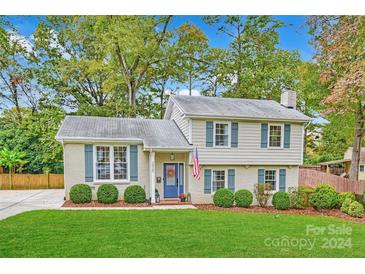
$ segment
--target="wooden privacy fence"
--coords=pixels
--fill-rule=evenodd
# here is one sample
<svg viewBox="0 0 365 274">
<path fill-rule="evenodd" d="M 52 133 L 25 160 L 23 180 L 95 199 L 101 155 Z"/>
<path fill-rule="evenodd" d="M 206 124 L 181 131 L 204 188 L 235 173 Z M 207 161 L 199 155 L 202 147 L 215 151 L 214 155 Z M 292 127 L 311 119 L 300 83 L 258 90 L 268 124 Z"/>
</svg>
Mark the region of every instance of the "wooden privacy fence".
<svg viewBox="0 0 365 274">
<path fill-rule="evenodd" d="M 357 181 L 353 181 L 346 178 L 326 173 L 310 169 L 300 168 L 299 177 L 299 184 L 302 186 L 316 187 L 318 185 L 322 183 L 327 183 L 331 185 L 335 188 L 337 192 L 352 192 L 356 194 L 362 195 L 364 190 L 364 182 Z"/>
<path fill-rule="evenodd" d="M 64 188 L 64 174 L 12 174 L 12 185 L 14 190 L 35 189 L 60 189 Z M 8 174 L 0 174 L 0 189 L 10 189 L 9 176 Z"/>
</svg>

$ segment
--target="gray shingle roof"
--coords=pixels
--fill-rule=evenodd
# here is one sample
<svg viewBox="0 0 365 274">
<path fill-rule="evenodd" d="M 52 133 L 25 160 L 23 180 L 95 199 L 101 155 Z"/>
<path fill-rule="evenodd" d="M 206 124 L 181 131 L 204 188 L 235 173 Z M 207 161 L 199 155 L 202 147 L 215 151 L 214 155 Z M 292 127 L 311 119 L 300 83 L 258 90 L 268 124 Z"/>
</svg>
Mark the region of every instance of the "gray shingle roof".
<svg viewBox="0 0 365 274">
<path fill-rule="evenodd" d="M 90 117 L 92 116 L 66 116 L 60 129 L 56 136 L 56 140 L 79 139 L 137 139 L 143 142 L 145 148 L 153 147 L 170 148 L 190 148 L 190 145 L 173 120 L 162 120 L 130 118 Z"/>
<path fill-rule="evenodd" d="M 230 117 L 255 119 L 284 120 L 308 121 L 311 119 L 302 113 L 294 109 L 288 109 L 277 102 L 272 100 L 239 99 L 233 98 L 210 97 L 202 96 L 194 96 L 178 95 L 171 98 L 178 105 L 185 115 L 190 116 L 221 117 Z"/>
</svg>

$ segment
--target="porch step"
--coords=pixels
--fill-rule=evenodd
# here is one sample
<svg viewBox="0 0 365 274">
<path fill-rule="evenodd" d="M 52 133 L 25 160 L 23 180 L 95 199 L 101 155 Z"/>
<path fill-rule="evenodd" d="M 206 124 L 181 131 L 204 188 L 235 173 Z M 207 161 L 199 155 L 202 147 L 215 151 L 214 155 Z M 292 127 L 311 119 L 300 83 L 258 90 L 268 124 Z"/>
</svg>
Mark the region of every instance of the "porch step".
<svg viewBox="0 0 365 274">
<path fill-rule="evenodd" d="M 180 199 L 170 199 L 166 200 L 162 200 L 158 203 L 154 203 L 154 205 L 189 205 L 193 203 L 189 202 L 181 202 Z"/>
</svg>

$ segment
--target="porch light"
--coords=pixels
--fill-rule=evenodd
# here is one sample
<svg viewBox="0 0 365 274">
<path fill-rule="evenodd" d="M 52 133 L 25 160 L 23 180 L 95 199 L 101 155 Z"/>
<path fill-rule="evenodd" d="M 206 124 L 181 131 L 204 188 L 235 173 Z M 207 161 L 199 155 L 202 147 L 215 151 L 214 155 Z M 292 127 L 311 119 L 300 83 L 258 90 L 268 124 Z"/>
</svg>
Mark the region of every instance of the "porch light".
<svg viewBox="0 0 365 274">
<path fill-rule="evenodd" d="M 172 153 L 170 155 L 170 160 L 175 160 L 175 155 L 176 154 Z"/>
</svg>

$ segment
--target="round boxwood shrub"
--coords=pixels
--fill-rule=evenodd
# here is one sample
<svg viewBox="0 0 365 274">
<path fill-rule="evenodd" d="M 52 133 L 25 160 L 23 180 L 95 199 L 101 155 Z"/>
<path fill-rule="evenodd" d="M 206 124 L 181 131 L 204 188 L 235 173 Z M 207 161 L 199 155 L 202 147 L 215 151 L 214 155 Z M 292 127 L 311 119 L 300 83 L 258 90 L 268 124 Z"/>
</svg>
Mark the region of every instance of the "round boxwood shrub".
<svg viewBox="0 0 365 274">
<path fill-rule="evenodd" d="M 236 206 L 240 207 L 249 208 L 253 201 L 253 195 L 250 191 L 246 189 L 241 189 L 243 190 L 239 190 L 234 194 L 234 198 Z"/>
<path fill-rule="evenodd" d="M 342 204 L 341 209 L 340 207 L 341 212 L 348 213 L 348 212 L 350 206 L 353 201 L 354 200 L 349 199 L 351 198 L 346 198 L 344 202 Z"/>
<path fill-rule="evenodd" d="M 115 203 L 118 199 L 118 191 L 115 185 L 111 184 L 104 184 L 100 185 L 97 191 L 97 198 L 98 202 L 106 204 L 110 204 Z"/>
<path fill-rule="evenodd" d="M 92 191 L 90 186 L 86 184 L 75 184 L 77 185 L 73 185 L 70 190 L 70 198 L 73 203 L 87 203 L 91 202 L 92 196 Z"/>
<path fill-rule="evenodd" d="M 133 204 L 138 203 L 144 203 L 146 198 L 146 194 L 144 189 L 139 185 L 130 185 L 132 186 L 128 186 L 124 192 L 124 198 L 125 202 Z"/>
<path fill-rule="evenodd" d="M 348 215 L 352 216 L 353 217 L 362 218 L 363 216 L 364 210 L 364 206 L 360 203 L 356 201 L 355 201 L 351 203 L 348 210 Z"/>
<path fill-rule="evenodd" d="M 318 186 L 315 190 L 310 196 L 309 200 L 313 207 L 317 209 L 331 209 L 337 207 L 338 203 L 338 194 L 333 187 L 327 184 L 323 184 L 323 185 Z"/>
<path fill-rule="evenodd" d="M 220 207 L 228 208 L 233 206 L 234 200 L 234 194 L 231 190 L 224 188 L 220 188 L 222 189 L 219 189 L 214 193 L 213 200 L 214 205 Z"/>
<path fill-rule="evenodd" d="M 353 193 L 349 192 L 342 192 L 338 194 L 338 207 L 340 208 L 345 200 L 348 199 L 352 200 L 350 201 L 355 201 L 356 199 L 355 195 Z"/>
<path fill-rule="evenodd" d="M 284 192 L 276 192 L 273 196 L 272 203 L 275 209 L 281 210 L 285 210 L 289 209 L 290 205 L 290 198 L 288 193 Z"/>
</svg>

